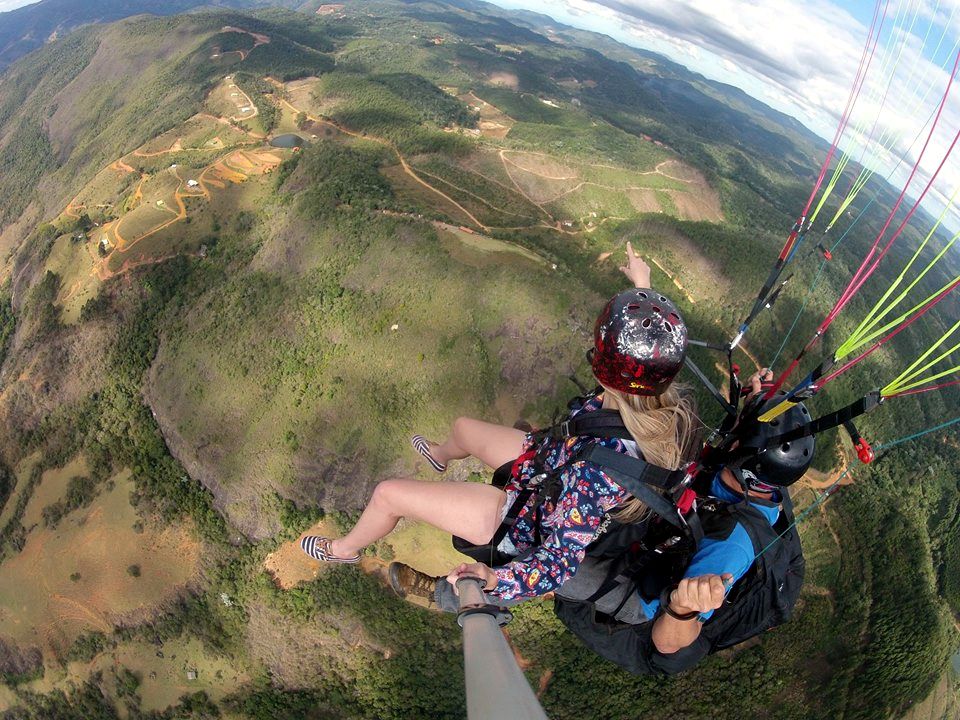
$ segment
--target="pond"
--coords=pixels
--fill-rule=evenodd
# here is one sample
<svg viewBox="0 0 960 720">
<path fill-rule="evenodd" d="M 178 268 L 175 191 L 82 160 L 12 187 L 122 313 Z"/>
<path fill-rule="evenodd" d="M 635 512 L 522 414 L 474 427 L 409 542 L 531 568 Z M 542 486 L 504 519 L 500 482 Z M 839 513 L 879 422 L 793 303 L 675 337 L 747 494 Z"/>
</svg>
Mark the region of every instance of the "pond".
<svg viewBox="0 0 960 720">
<path fill-rule="evenodd" d="M 285 148 L 303 147 L 305 145 L 305 141 L 299 136 L 295 134 L 289 133 L 285 134 L 279 135 L 271 139 L 269 144 L 274 147 Z"/>
</svg>

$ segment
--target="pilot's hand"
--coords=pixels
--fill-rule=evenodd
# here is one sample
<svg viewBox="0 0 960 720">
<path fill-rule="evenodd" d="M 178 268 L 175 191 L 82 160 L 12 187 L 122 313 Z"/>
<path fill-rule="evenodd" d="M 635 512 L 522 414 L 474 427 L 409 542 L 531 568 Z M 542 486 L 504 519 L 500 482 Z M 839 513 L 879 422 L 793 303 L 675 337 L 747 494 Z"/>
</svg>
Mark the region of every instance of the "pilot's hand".
<svg viewBox="0 0 960 720">
<path fill-rule="evenodd" d="M 768 368 L 763 368 L 751 376 L 743 386 L 743 395 L 748 398 L 762 389 L 763 384 L 772 382 L 774 378 L 774 373 Z"/>
<path fill-rule="evenodd" d="M 717 609 L 722 605 L 726 592 L 726 586 L 734 577 L 730 574 L 717 575 L 713 574 L 689 578 L 684 578 L 671 593 L 669 601 L 670 610 L 678 614 L 701 613 Z"/>
</svg>

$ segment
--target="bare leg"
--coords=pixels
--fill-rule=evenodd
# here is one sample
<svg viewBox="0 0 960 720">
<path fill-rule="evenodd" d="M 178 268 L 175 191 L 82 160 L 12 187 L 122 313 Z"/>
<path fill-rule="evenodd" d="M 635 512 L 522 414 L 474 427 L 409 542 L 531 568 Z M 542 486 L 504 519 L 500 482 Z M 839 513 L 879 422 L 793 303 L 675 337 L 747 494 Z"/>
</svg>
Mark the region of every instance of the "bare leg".
<svg viewBox="0 0 960 720">
<path fill-rule="evenodd" d="M 440 445 L 431 446 L 431 453 L 438 462 L 445 465 L 451 460 L 474 456 L 492 468 L 496 468 L 518 457 L 521 452 L 526 433 L 517 429 L 460 416 L 454 423 L 449 438 Z"/>
<path fill-rule="evenodd" d="M 444 482 L 429 482 L 401 479 L 391 479 L 378 484 L 369 503 L 355 526 L 345 537 L 332 541 L 330 550 L 339 557 L 350 557 L 391 532 L 401 517 L 426 522 L 442 530 L 460 536 L 476 545 L 489 541 L 499 524 L 501 507 L 506 500 L 506 493 L 487 484 Z"/>
</svg>

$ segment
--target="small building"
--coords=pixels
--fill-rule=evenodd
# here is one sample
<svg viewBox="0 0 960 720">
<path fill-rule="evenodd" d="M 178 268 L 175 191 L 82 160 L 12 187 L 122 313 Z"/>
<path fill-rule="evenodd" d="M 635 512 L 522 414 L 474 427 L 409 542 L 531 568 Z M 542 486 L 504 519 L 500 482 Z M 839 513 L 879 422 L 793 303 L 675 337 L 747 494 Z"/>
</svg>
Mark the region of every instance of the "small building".
<svg viewBox="0 0 960 720">
<path fill-rule="evenodd" d="M 186 673 L 186 679 L 189 681 L 196 681 L 198 676 L 196 669 L 188 669 Z"/>
<path fill-rule="evenodd" d="M 251 110 L 250 106 L 244 106 L 240 108 L 240 112 L 243 113 L 249 112 Z"/>
<path fill-rule="evenodd" d="M 111 244 L 107 236 L 103 236 L 100 240 L 99 244 L 99 248 L 102 253 L 107 254 L 111 249 Z"/>
<path fill-rule="evenodd" d="M 193 179 L 189 179 L 187 182 L 187 186 L 191 188 L 195 188 L 199 185 L 198 181 L 197 181 Z"/>
<path fill-rule="evenodd" d="M 174 163 L 170 165 L 170 169 L 176 169 L 178 166 L 178 164 L 176 163 Z"/>
</svg>

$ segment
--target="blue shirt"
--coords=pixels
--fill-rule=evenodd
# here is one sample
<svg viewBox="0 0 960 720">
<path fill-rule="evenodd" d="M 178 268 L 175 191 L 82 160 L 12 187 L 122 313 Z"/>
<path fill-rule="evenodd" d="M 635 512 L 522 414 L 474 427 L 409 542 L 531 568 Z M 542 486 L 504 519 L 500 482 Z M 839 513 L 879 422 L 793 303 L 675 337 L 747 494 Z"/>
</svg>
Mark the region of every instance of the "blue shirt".
<svg viewBox="0 0 960 720">
<path fill-rule="evenodd" d="M 733 579 L 728 585 L 728 589 L 744 575 L 754 562 L 755 554 L 753 544 L 748 533 L 741 523 L 737 522 L 728 536 L 724 538 L 704 538 L 684 574 L 684 578 L 713 575 L 731 574 Z M 733 505 L 743 501 L 743 496 L 731 490 L 721 479 L 718 472 L 711 483 L 710 496 Z M 779 504 L 750 499 L 750 505 L 762 513 L 772 527 L 778 520 L 780 513 Z M 648 602 L 641 597 L 640 602 L 647 617 L 654 618 L 660 606 L 659 598 Z M 713 611 L 700 613 L 700 620 L 704 621 L 712 617 Z"/>
</svg>

